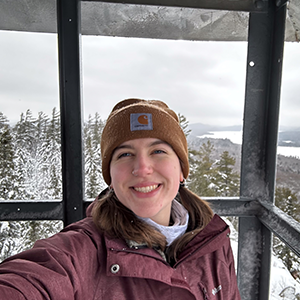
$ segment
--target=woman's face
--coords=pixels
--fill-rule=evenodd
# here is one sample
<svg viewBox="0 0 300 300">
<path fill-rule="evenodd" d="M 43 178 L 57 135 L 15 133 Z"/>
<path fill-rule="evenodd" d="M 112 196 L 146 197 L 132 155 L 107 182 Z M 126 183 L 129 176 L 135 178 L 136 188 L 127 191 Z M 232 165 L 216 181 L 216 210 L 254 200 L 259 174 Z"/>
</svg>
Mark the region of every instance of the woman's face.
<svg viewBox="0 0 300 300">
<path fill-rule="evenodd" d="M 168 225 L 170 217 L 171 203 L 178 191 L 180 182 L 183 178 L 179 160 L 176 154 L 173 150 L 170 145 L 158 139 L 150 138 L 142 138 L 124 142 L 120 146 L 116 148 L 113 154 L 110 166 L 111 186 L 114 190 L 116 195 L 121 203 L 131 210 L 137 215 L 141 217 L 149 218 L 161 225 Z"/>
</svg>

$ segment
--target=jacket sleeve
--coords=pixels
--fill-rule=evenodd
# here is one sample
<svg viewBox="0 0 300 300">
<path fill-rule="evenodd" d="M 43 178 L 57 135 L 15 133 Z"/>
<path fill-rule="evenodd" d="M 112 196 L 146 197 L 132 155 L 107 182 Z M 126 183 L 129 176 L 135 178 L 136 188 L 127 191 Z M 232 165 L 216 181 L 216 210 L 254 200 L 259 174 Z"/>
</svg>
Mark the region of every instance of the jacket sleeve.
<svg viewBox="0 0 300 300">
<path fill-rule="evenodd" d="M 81 226 L 71 225 L 72 226 L 60 233 L 59 233 L 48 239 L 37 241 L 33 248 L 16 255 L 4 261 L 0 266 L 0 291 L 1 299 L 25 300 L 35 300 L 56 299 L 63 300 L 88 299 L 87 294 L 92 295 L 93 291 L 92 276 L 96 276 L 98 266 L 97 247 L 90 231 Z"/>
</svg>

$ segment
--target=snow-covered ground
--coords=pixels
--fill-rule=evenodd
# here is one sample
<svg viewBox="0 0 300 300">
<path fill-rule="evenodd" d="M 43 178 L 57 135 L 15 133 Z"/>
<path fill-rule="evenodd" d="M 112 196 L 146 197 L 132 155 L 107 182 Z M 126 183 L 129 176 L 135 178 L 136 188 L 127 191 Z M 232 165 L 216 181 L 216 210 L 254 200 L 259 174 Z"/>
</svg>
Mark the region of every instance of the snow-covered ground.
<svg viewBox="0 0 300 300">
<path fill-rule="evenodd" d="M 270 287 L 270 300 L 299 299 L 300 295 L 300 283 L 294 279 L 290 273 L 283 264 L 281 260 L 273 256 L 272 259 L 271 280 Z"/>
<path fill-rule="evenodd" d="M 270 285 L 270 295 L 269 300 L 296 300 L 300 299 L 300 281 L 296 281 L 284 265 L 281 260 L 273 255 L 272 258 L 271 272 Z M 238 238 L 238 233 L 230 222 L 225 218 L 224 219 L 230 227 L 231 233 L 231 244 L 235 260 L 235 264 L 237 268 Z"/>
<path fill-rule="evenodd" d="M 233 143 L 238 144 L 242 144 L 242 131 L 213 131 L 208 134 L 203 135 L 198 137 L 201 138 L 205 138 L 228 139 Z M 300 158 L 300 147 L 290 147 L 278 146 L 277 149 L 277 153 L 287 157 L 291 156 L 293 157 Z"/>
</svg>

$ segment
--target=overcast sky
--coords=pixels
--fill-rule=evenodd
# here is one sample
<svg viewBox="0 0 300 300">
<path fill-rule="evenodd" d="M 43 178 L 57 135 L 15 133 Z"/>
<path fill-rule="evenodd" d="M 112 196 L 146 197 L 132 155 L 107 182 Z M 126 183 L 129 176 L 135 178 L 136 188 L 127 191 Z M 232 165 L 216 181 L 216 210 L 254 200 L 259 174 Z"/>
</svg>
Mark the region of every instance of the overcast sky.
<svg viewBox="0 0 300 300">
<path fill-rule="evenodd" d="M 199 123 L 225 126 L 242 124 L 245 88 L 247 42 L 201 42 L 102 37 L 82 36 L 82 71 L 83 85 L 82 90 L 85 119 L 90 114 L 99 113 L 102 119 L 106 118 L 114 104 L 123 99 L 134 97 L 146 99 L 159 99 L 165 101 L 171 108 L 187 117 L 190 123 Z M 30 108 L 35 117 L 40 110 L 49 115 L 54 107 L 59 108 L 57 38 L 56 34 L 46 34 L 0 31 L 1 46 L 0 51 L 0 109 L 12 123 L 17 121 L 21 113 Z M 300 61 L 300 44 L 286 42 L 285 51 L 281 103 L 280 125 L 300 127 L 299 115 L 300 109 L 299 91 Z"/>
</svg>

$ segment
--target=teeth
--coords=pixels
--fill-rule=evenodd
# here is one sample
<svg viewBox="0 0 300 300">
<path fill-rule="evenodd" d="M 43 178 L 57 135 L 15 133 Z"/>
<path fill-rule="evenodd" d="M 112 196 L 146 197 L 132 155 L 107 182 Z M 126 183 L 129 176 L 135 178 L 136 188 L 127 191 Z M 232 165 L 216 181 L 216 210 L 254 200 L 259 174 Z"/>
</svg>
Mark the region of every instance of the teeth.
<svg viewBox="0 0 300 300">
<path fill-rule="evenodd" d="M 159 186 L 157 185 L 151 185 L 153 186 L 139 187 L 135 187 L 134 189 L 139 192 L 146 193 L 148 193 L 154 190 Z"/>
</svg>

